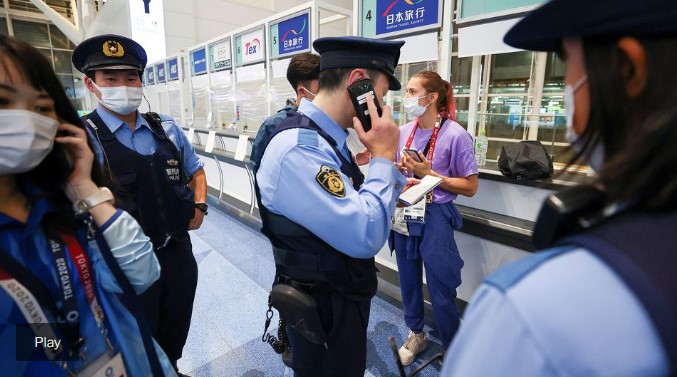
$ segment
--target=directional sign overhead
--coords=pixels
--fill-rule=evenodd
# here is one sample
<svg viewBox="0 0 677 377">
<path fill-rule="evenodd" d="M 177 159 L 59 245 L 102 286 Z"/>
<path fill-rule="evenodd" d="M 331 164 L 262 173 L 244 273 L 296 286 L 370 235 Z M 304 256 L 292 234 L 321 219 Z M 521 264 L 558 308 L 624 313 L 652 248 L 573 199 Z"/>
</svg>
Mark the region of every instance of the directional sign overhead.
<svg viewBox="0 0 677 377">
<path fill-rule="evenodd" d="M 202 48 L 195 51 L 190 52 L 191 68 L 191 72 L 192 76 L 204 74 L 207 72 L 206 48 Z"/>
<path fill-rule="evenodd" d="M 270 30 L 271 39 L 270 43 L 271 49 L 271 54 L 273 58 L 309 51 L 310 51 L 310 32 L 309 11 L 304 11 L 304 13 L 281 21 L 276 23 L 271 23 Z"/>
<path fill-rule="evenodd" d="M 362 0 L 361 15 L 361 35 L 365 37 L 383 37 L 404 34 L 410 34 L 426 30 L 440 27 L 441 21 L 442 0 Z"/>
<path fill-rule="evenodd" d="M 257 30 L 237 36 L 235 44 L 236 46 L 236 61 L 238 65 L 245 65 L 260 62 L 265 60 L 264 35 L 264 31 L 262 27 Z"/>
</svg>

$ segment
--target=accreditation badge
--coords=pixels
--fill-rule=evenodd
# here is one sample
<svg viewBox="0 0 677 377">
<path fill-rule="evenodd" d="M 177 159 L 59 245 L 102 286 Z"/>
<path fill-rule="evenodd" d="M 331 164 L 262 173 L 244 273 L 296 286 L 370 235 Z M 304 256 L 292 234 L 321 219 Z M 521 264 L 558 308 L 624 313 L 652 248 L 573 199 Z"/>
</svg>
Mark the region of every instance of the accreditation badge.
<svg viewBox="0 0 677 377">
<path fill-rule="evenodd" d="M 409 236 L 408 227 L 407 223 L 404 219 L 404 207 L 396 207 L 393 216 L 391 220 L 391 229 L 396 232 L 405 236 Z"/>
<path fill-rule="evenodd" d="M 87 365 L 84 369 L 77 373 L 77 377 L 127 377 L 128 375 L 125 369 L 123 359 L 119 352 L 112 355 L 106 352 Z"/>
<path fill-rule="evenodd" d="M 404 208 L 404 219 L 406 222 L 417 223 L 425 223 L 425 219 L 426 205 L 427 205 L 426 200 L 419 200 L 418 202 L 410 206 Z"/>
</svg>

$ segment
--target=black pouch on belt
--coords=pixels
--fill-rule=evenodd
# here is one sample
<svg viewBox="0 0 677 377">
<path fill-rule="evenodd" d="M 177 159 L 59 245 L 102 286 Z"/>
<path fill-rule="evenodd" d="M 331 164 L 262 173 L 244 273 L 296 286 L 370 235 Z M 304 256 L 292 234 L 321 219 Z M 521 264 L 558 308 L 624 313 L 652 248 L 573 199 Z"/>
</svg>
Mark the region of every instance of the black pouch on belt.
<svg viewBox="0 0 677 377">
<path fill-rule="evenodd" d="M 270 296 L 270 304 L 278 310 L 280 317 L 286 320 L 288 324 L 298 331 L 308 340 L 313 343 L 322 344 L 326 343 L 326 335 L 322 327 L 318 312 L 316 300 L 308 294 L 291 286 L 283 284 L 278 284 L 273 287 Z"/>
</svg>

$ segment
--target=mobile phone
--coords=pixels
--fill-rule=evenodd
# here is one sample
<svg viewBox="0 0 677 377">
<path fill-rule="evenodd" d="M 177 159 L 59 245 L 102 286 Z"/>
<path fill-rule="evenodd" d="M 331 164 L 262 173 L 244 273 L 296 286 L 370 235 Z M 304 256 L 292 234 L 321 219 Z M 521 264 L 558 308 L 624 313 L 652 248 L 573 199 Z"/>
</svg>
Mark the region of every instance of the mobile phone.
<svg viewBox="0 0 677 377">
<path fill-rule="evenodd" d="M 404 148 L 403 151 L 407 156 L 408 157 L 413 159 L 418 162 L 422 162 L 417 150 L 412 148 Z"/>
<path fill-rule="evenodd" d="M 73 166 L 70 159 L 64 146 L 55 142 L 53 147 L 54 159 L 55 168 L 65 176 L 69 176 L 73 170 Z M 63 131 L 58 131 L 57 136 L 68 136 L 71 134 Z"/>
<path fill-rule="evenodd" d="M 381 116 L 382 112 L 378 99 L 376 97 L 372 82 L 368 79 L 363 79 L 354 83 L 347 88 L 350 97 L 356 112 L 356 116 L 360 121 L 365 131 L 369 131 L 371 128 L 371 120 L 366 100 L 367 94 L 372 94 L 378 115 Z"/>
</svg>

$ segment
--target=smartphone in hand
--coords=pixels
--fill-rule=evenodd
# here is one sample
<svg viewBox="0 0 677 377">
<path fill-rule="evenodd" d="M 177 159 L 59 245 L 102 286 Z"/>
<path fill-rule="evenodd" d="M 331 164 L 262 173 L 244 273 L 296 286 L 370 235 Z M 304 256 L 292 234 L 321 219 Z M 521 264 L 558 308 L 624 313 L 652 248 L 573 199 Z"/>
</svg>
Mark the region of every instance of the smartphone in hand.
<svg viewBox="0 0 677 377">
<path fill-rule="evenodd" d="M 412 158 L 414 160 L 418 162 L 422 162 L 417 150 L 412 148 L 404 148 L 403 151 L 407 156 L 408 158 Z"/>
<path fill-rule="evenodd" d="M 54 160 L 54 164 L 56 168 L 66 176 L 70 175 L 74 168 L 70 157 L 64 146 L 60 144 L 55 142 L 53 148 Z M 61 131 L 57 131 L 57 137 L 70 136 L 72 135 L 67 132 Z"/>
<path fill-rule="evenodd" d="M 366 100 L 367 94 L 372 94 L 378 115 L 381 116 L 382 112 L 378 99 L 376 97 L 372 82 L 368 79 L 364 79 L 354 83 L 347 88 L 358 118 L 360 121 L 365 131 L 369 131 L 371 128 L 371 120 Z"/>
</svg>

